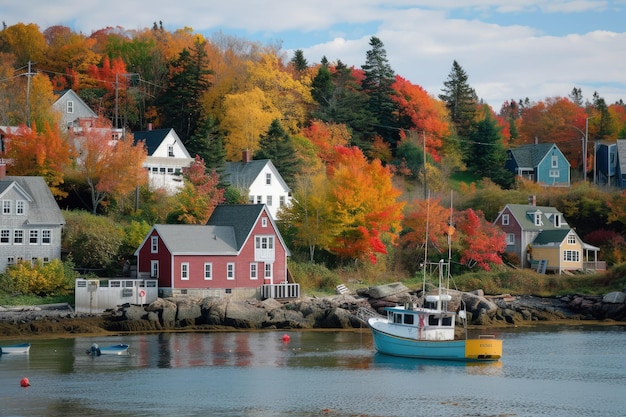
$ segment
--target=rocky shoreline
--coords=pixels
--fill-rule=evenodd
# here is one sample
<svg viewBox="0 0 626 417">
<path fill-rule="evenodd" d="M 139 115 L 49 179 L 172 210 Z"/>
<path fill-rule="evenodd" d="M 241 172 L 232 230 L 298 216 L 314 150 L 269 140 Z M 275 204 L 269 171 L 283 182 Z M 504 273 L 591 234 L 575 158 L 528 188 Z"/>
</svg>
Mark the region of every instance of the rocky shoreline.
<svg viewBox="0 0 626 417">
<path fill-rule="evenodd" d="M 280 301 L 274 299 L 235 301 L 228 299 L 207 298 L 199 300 L 184 298 L 159 299 L 148 305 L 124 305 L 100 315 L 77 314 L 67 304 L 32 307 L 0 308 L 0 336 L 10 338 L 26 336 L 70 336 L 91 334 L 164 331 L 206 331 L 248 329 L 354 329 L 367 327 L 359 317 L 359 312 L 382 313 L 385 307 L 409 303 L 419 303 L 420 291 L 412 291 L 400 283 L 384 285 L 360 289 L 354 294 L 346 294 L 324 297 L 304 297 L 296 300 Z M 469 326 L 503 326 L 570 321 L 607 321 L 626 325 L 626 292 L 614 292 L 601 296 L 570 295 L 558 298 L 542 298 L 530 296 L 486 296 L 479 290 L 470 293 L 451 291 L 453 308 L 458 308 L 465 303 Z"/>
</svg>

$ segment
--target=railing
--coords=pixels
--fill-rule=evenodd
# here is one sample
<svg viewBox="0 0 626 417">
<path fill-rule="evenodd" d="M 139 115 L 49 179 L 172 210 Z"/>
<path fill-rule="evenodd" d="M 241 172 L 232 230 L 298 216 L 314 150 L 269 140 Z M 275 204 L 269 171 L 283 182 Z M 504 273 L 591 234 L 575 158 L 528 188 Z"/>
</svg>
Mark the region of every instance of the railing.
<svg viewBox="0 0 626 417">
<path fill-rule="evenodd" d="M 606 270 L 606 261 L 596 261 L 592 262 L 583 262 L 583 266 L 584 270 L 607 271 Z"/>
<path fill-rule="evenodd" d="M 299 298 L 300 291 L 299 284 L 282 283 L 278 284 L 265 284 L 260 287 L 261 299 L 276 298 L 280 299 L 291 298 Z"/>
<path fill-rule="evenodd" d="M 368 319 L 371 318 L 375 317 L 384 318 L 384 316 L 369 308 L 363 307 L 359 307 L 355 315 L 355 317 L 365 324 L 368 324 Z"/>
</svg>

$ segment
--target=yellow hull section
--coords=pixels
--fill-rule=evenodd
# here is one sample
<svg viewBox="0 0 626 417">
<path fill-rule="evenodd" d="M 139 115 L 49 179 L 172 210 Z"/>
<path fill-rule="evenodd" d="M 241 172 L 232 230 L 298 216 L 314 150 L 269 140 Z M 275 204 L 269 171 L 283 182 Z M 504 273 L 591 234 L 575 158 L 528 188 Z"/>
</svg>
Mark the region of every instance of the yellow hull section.
<svg viewBox="0 0 626 417">
<path fill-rule="evenodd" d="M 465 356 L 467 359 L 482 360 L 499 360 L 502 356 L 502 340 L 484 338 L 486 339 L 470 339 L 465 341 Z"/>
</svg>

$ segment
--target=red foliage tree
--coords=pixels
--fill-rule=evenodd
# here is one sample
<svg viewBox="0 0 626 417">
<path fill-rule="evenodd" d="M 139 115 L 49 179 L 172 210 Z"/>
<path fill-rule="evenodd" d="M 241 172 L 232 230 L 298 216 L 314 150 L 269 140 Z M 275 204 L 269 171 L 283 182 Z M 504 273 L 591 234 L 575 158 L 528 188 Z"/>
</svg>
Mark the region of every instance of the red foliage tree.
<svg viewBox="0 0 626 417">
<path fill-rule="evenodd" d="M 476 212 L 472 209 L 468 209 L 457 214 L 457 224 L 461 234 L 459 241 L 461 248 L 461 262 L 470 265 L 475 264 L 486 271 L 490 271 L 490 264 L 503 264 L 501 254 L 504 253 L 506 246 L 505 236 L 503 232 L 491 223 L 486 222 L 481 212 Z"/>
</svg>

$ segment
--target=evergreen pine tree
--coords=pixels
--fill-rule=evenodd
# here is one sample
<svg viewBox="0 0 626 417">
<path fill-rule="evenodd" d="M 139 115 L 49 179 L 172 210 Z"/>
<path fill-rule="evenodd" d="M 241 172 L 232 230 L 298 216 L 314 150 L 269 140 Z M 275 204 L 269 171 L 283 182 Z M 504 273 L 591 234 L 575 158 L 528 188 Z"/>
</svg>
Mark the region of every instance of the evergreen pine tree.
<svg viewBox="0 0 626 417">
<path fill-rule="evenodd" d="M 210 86 L 209 76 L 212 72 L 208 66 L 208 58 L 205 48 L 206 41 L 197 41 L 191 51 L 186 48 L 182 50 L 178 57 L 171 65 L 173 74 L 168 81 L 168 86 L 157 99 L 156 104 L 162 120 L 162 127 L 173 127 L 185 145 L 197 128 L 203 113 L 200 97 Z"/>
<path fill-rule="evenodd" d="M 447 81 L 444 82 L 443 94 L 439 94 L 439 98 L 444 101 L 449 111 L 451 119 L 456 129 L 458 136 L 465 139 L 469 137 L 471 126 L 474 120 L 477 110 L 478 101 L 477 96 L 474 90 L 468 83 L 468 76 L 455 59 Z"/>
<path fill-rule="evenodd" d="M 469 147 L 465 162 L 469 171 L 481 178 L 489 178 L 495 183 L 504 188 L 509 188 L 513 185 L 514 178 L 512 173 L 504 168 L 506 157 L 506 151 L 504 148 L 501 135 L 501 130 L 496 121 L 489 116 L 489 112 L 485 112 L 486 114 L 485 118 L 477 122 L 473 123 L 469 138 L 470 142 Z"/>
<path fill-rule="evenodd" d="M 301 161 L 296 154 L 294 148 L 291 137 L 283 128 L 278 120 L 274 120 L 269 127 L 267 134 L 261 136 L 259 141 L 260 149 L 254 154 L 254 159 L 270 159 L 285 181 L 292 189 L 295 184 L 295 175 L 299 172 L 301 165 Z"/>
<path fill-rule="evenodd" d="M 370 42 L 371 49 L 366 54 L 366 61 L 362 68 L 364 72 L 364 77 L 361 84 L 363 91 L 367 94 L 369 99 L 368 104 L 369 111 L 376 117 L 376 122 L 375 130 L 391 147 L 394 150 L 399 139 L 398 123 L 396 117 L 398 106 L 391 97 L 396 93 L 392 86 L 395 80 L 395 74 L 388 62 L 386 52 L 382 41 L 376 37 L 371 37 Z"/>
<path fill-rule="evenodd" d="M 307 69 L 308 67 L 308 63 L 306 59 L 304 57 L 303 51 L 299 49 L 294 52 L 294 55 L 291 61 L 291 62 L 296 70 L 296 71 L 301 72 Z"/>
</svg>

